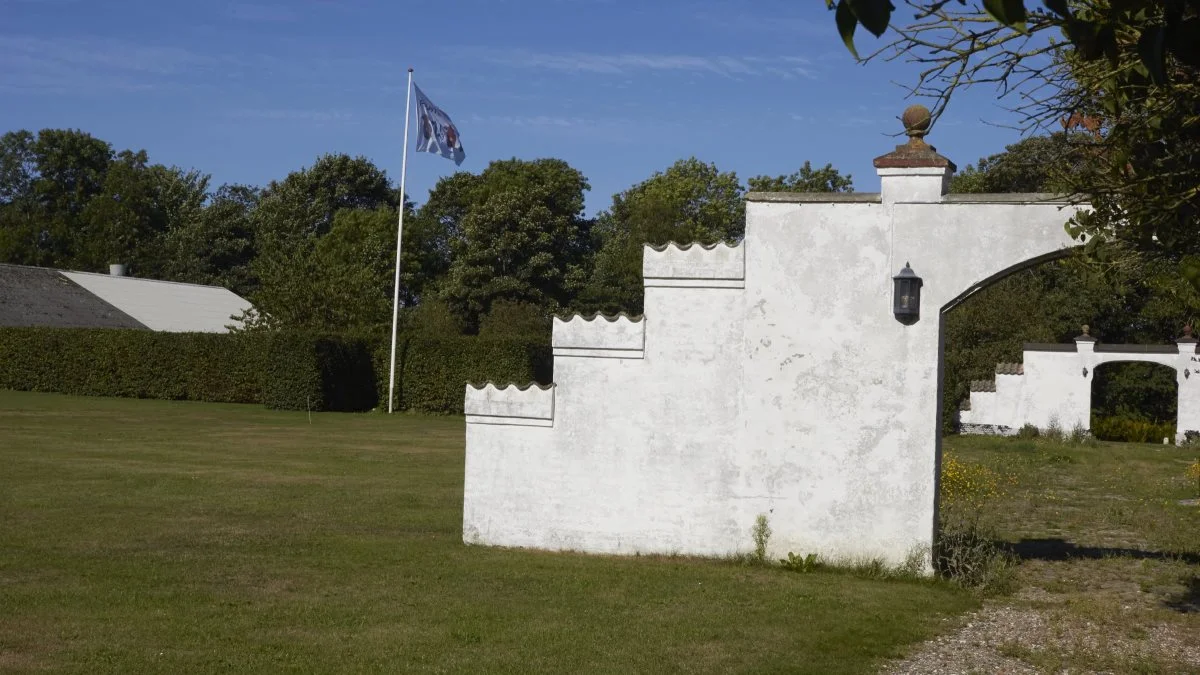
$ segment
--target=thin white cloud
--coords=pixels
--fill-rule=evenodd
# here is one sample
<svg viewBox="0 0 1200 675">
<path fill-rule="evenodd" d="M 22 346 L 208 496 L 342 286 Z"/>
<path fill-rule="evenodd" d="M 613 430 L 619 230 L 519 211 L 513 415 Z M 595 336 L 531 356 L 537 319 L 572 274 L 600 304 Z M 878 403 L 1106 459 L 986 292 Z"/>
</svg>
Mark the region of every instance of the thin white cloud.
<svg viewBox="0 0 1200 675">
<path fill-rule="evenodd" d="M 628 53 L 609 54 L 578 52 L 551 53 L 520 49 L 503 50 L 471 50 L 487 61 L 501 66 L 581 74 L 628 75 L 638 72 L 679 72 L 725 76 L 772 76 L 787 79 L 795 77 L 813 77 L 807 60 L 793 56 L 766 57 L 754 56 L 710 56 Z"/>
<path fill-rule="evenodd" d="M 26 36 L 0 35 L 0 89 L 48 93 L 111 90 L 126 91 L 151 88 L 175 80 L 183 74 L 212 67 L 217 63 L 214 59 L 178 47 L 146 45 L 109 39 L 83 38 L 38 38 Z"/>
<path fill-rule="evenodd" d="M 23 57 L 31 57 L 51 63 L 101 69 L 160 74 L 171 74 L 187 68 L 213 64 L 213 59 L 179 48 L 144 45 L 108 39 L 40 38 L 24 36 L 0 35 L 0 63 Z"/>
</svg>

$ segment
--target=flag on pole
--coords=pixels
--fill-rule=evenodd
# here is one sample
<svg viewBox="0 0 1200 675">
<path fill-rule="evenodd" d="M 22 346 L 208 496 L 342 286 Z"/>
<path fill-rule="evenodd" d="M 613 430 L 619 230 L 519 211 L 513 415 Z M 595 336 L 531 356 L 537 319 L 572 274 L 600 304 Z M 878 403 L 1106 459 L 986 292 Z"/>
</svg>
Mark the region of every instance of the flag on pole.
<svg viewBox="0 0 1200 675">
<path fill-rule="evenodd" d="M 414 83 L 413 87 L 416 97 L 418 124 L 416 151 L 438 154 L 460 165 L 465 158 L 465 154 L 457 128 L 446 113 L 432 103 Z"/>
</svg>

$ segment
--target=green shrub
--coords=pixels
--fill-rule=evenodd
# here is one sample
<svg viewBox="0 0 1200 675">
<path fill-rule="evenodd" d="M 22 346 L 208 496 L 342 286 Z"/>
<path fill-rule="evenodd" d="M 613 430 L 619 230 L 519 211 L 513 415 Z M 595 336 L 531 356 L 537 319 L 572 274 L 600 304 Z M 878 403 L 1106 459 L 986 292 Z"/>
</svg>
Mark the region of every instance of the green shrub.
<svg viewBox="0 0 1200 675">
<path fill-rule="evenodd" d="M 390 335 L 321 335 L 299 332 L 252 331 L 233 334 L 175 333 L 120 329 L 1 328 L 0 333 L 0 388 L 86 395 L 266 404 L 274 409 L 356 411 L 386 406 L 389 376 Z M 552 381 L 551 352 L 548 343 L 459 336 L 440 338 L 399 335 L 397 339 L 397 409 L 462 414 L 465 383 L 486 381 L 547 384 Z"/>
<path fill-rule="evenodd" d="M 963 519 L 951 518 L 940 523 L 934 559 L 934 568 L 939 575 L 958 585 L 985 593 L 998 593 L 1010 590 L 1015 580 L 1015 570 L 1018 562 L 1016 556 L 999 545 L 991 532 L 987 531 L 973 518 Z"/>
<path fill-rule="evenodd" d="M 465 328 L 463 322 L 452 312 L 444 301 L 433 299 L 428 299 L 413 307 L 406 308 L 403 313 L 401 319 L 402 332 L 410 335 L 419 335 L 427 337 L 442 337 L 463 335 Z M 388 348 L 390 352 L 390 333 L 389 335 Z"/>
<path fill-rule="evenodd" d="M 1023 439 L 1037 438 L 1040 434 L 1040 430 L 1034 425 L 1030 423 L 1027 423 L 1019 429 L 1017 437 Z"/>
<path fill-rule="evenodd" d="M 766 514 L 759 514 L 756 518 L 755 524 L 752 530 L 752 537 L 754 544 L 754 551 L 752 559 L 755 564 L 765 565 L 768 544 L 772 533 Z"/>
<path fill-rule="evenodd" d="M 1052 417 L 1049 421 L 1048 425 L 1045 429 L 1041 430 L 1040 435 L 1053 442 L 1063 442 L 1065 439 L 1065 433 L 1057 417 Z"/>
<path fill-rule="evenodd" d="M 523 339 L 550 342 L 552 330 L 552 318 L 544 309 L 533 303 L 504 300 L 497 300 L 492 305 L 490 310 L 481 320 L 478 333 L 480 337 L 518 339 Z"/>
<path fill-rule="evenodd" d="M 780 559 L 780 563 L 784 570 L 805 573 L 812 572 L 821 568 L 822 564 L 818 555 L 813 552 L 803 556 L 799 556 L 789 551 L 787 559 Z"/>
<path fill-rule="evenodd" d="M 271 409 L 327 411 L 361 411 L 373 409 L 378 401 L 371 347 L 365 339 L 354 337 L 326 336 L 298 332 L 272 334 L 266 362 L 263 402 Z"/>
<path fill-rule="evenodd" d="M 543 343 L 531 343 L 524 340 L 489 339 L 463 336 L 451 338 L 433 338 L 413 337 L 406 340 L 402 352 L 398 346 L 397 363 L 397 387 L 400 393 L 399 407 L 422 412 L 462 413 L 466 382 L 527 383 L 532 381 L 544 384 L 552 382 L 550 345 Z M 385 366 L 380 384 L 385 393 L 381 400 L 386 401 L 387 371 Z"/>
<path fill-rule="evenodd" d="M 1159 423 L 1133 419 L 1125 417 L 1099 417 L 1093 420 L 1091 430 L 1094 437 L 1100 440 L 1120 442 L 1147 443 L 1160 443 L 1164 437 L 1168 438 L 1173 444 L 1175 436 L 1175 425 L 1170 423 Z"/>
<path fill-rule="evenodd" d="M 1072 428 L 1064 437 L 1064 442 L 1073 445 L 1083 445 L 1092 446 L 1096 445 L 1096 439 L 1080 424 L 1075 424 Z"/>
<path fill-rule="evenodd" d="M 248 403 L 262 401 L 262 365 L 266 352 L 266 342 L 260 334 L 230 335 L 202 333 L 167 333 L 144 330 L 105 329 L 41 328 L 18 327 L 0 329 L 0 388 L 85 395 Z"/>
</svg>

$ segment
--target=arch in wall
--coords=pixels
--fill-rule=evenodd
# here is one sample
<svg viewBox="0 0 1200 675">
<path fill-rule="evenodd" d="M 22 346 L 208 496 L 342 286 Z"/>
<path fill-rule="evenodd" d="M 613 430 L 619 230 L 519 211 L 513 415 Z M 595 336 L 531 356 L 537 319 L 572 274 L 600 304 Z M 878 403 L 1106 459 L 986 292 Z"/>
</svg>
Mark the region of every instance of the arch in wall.
<svg viewBox="0 0 1200 675">
<path fill-rule="evenodd" d="M 1039 265 L 1068 257 L 1079 247 L 1059 247 L 1028 258 L 994 273 L 971 284 L 939 308 L 938 317 L 938 332 L 939 336 L 937 362 L 937 399 L 935 427 L 938 431 L 935 449 L 936 454 L 937 480 L 940 481 L 942 449 L 942 433 L 944 418 L 944 407 L 941 402 L 945 394 L 944 336 L 946 331 L 946 315 L 953 309 L 980 291 L 1012 275 Z"/>
<path fill-rule="evenodd" d="M 1182 440 L 1190 432 L 1200 432 L 1200 387 L 1192 383 L 1191 376 L 1200 363 L 1196 340 L 1187 334 L 1172 345 L 1155 345 L 1101 344 L 1085 332 L 1074 339 L 1074 344 L 1048 344 L 1026 343 L 1020 364 L 998 364 L 993 380 L 973 381 L 967 406 L 959 412 L 959 420 L 966 434 L 1012 435 L 1025 426 L 1090 430 L 1094 378 L 1098 368 L 1108 363 L 1137 362 L 1169 367 L 1175 372 L 1176 441 Z"/>
<path fill-rule="evenodd" d="M 1124 437 L 1106 438 L 1105 433 L 1112 433 L 1113 429 L 1106 429 L 1104 420 L 1129 414 L 1142 416 L 1158 424 L 1168 424 L 1173 427 L 1177 427 L 1181 373 L 1178 364 L 1148 362 L 1138 359 L 1116 359 L 1099 364 L 1094 370 L 1090 390 L 1090 417 L 1089 426 L 1094 436 L 1103 440 L 1130 440 Z M 1115 399 L 1136 404 L 1126 410 L 1101 407 L 1111 403 Z M 1160 435 L 1152 440 L 1162 440 Z"/>
</svg>

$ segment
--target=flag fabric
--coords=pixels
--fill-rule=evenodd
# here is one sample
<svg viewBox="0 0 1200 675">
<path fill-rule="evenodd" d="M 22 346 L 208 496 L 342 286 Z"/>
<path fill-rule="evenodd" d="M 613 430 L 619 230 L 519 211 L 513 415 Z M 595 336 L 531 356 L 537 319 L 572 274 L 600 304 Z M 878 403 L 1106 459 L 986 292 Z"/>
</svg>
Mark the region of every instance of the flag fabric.
<svg viewBox="0 0 1200 675">
<path fill-rule="evenodd" d="M 452 160 L 459 166 L 465 158 L 465 152 L 462 146 L 460 135 L 457 128 L 446 113 L 432 103 L 414 83 L 418 121 L 417 144 L 416 151 L 435 153 Z"/>
</svg>

